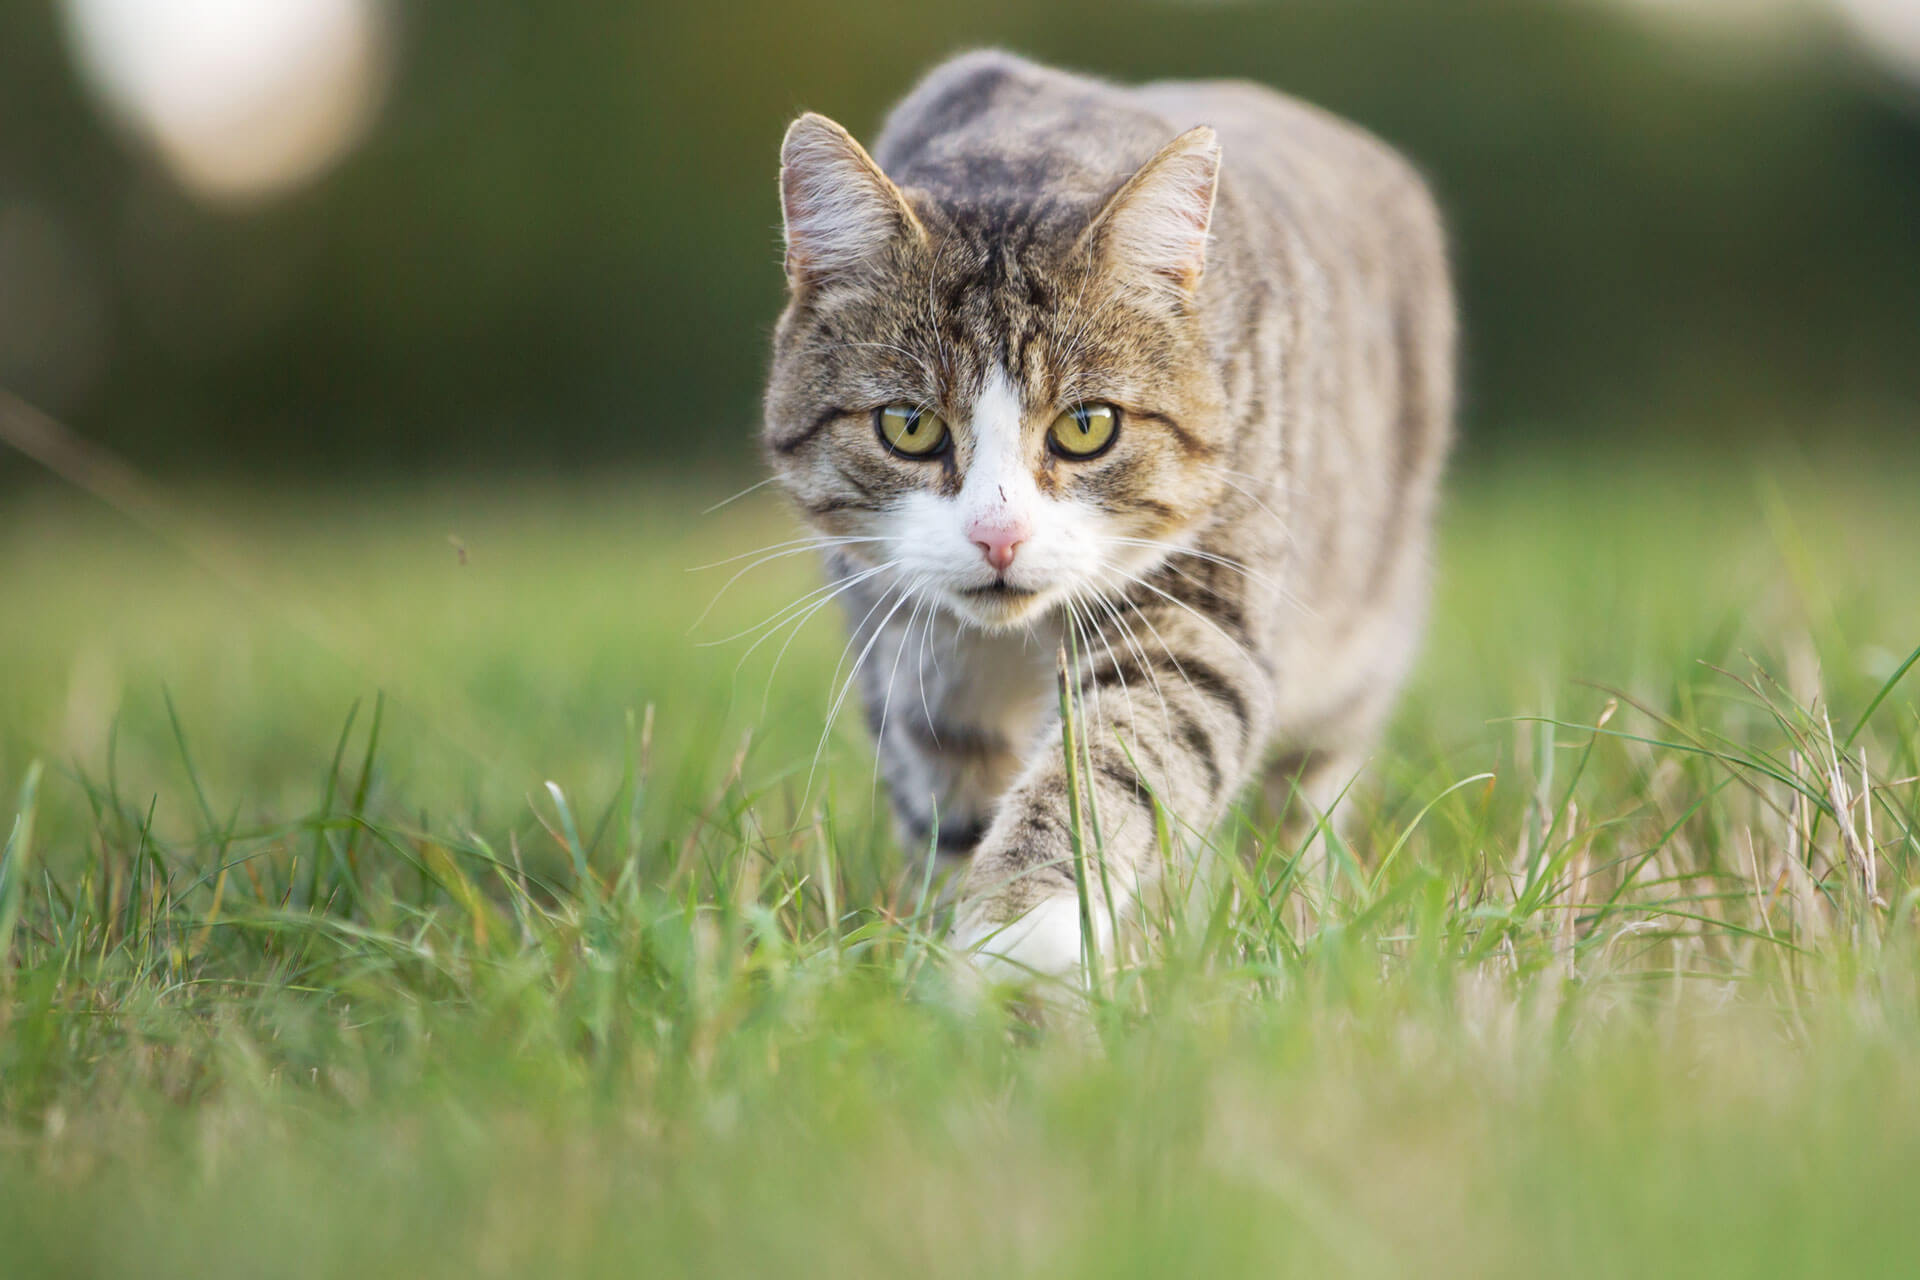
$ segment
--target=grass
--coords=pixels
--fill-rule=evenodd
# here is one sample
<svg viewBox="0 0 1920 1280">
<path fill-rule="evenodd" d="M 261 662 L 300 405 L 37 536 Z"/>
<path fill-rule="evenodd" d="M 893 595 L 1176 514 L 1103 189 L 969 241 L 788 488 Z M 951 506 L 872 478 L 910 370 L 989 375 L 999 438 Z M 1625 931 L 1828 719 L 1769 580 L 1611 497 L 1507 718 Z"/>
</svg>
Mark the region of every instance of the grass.
<svg viewBox="0 0 1920 1280">
<path fill-rule="evenodd" d="M 754 569 L 692 625 L 733 568 L 686 571 L 787 537 L 783 516 L 756 496 L 700 517 L 727 485 L 639 481 L 292 496 L 215 491 L 176 499 L 192 516 L 160 538 L 50 487 L 0 506 L 0 1037 L 0 1241 L 9 1275 L 1126 1274 L 1904 1274 L 1920 1246 L 1920 989 L 1914 928 L 1920 832 L 1920 669 L 1901 671 L 1920 638 L 1912 459 L 1761 469 L 1685 460 L 1485 466 L 1452 493 L 1430 649 L 1388 741 L 1352 792 L 1352 851 L 1314 882 L 1252 817 L 1217 833 L 1224 873 L 1192 879 L 1145 954 L 1122 957 L 1084 1016 L 1041 1028 L 952 992 L 918 864 L 892 847 L 855 716 L 822 738 L 841 628 L 816 621 L 771 670 L 776 644 L 724 641 L 812 586 L 804 556 Z"/>
</svg>

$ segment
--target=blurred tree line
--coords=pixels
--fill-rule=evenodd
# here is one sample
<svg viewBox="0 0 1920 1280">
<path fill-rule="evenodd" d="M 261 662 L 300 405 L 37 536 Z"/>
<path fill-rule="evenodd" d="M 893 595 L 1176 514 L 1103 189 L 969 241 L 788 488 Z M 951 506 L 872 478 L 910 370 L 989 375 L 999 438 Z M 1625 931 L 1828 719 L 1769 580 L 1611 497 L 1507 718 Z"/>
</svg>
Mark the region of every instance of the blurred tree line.
<svg viewBox="0 0 1920 1280">
<path fill-rule="evenodd" d="M 46 252 L 0 258 L 0 379 L 149 466 L 453 466 L 750 458 L 767 333 L 780 301 L 776 152 L 784 123 L 801 108 L 821 109 L 870 139 L 886 107 L 932 62 L 965 47 L 992 43 L 1113 77 L 1244 76 L 1284 88 L 1358 120 L 1408 151 L 1432 177 L 1450 213 L 1467 316 L 1468 431 L 1482 450 L 1528 440 L 1685 431 L 1727 436 L 1910 424 L 1920 397 L 1920 115 L 1905 88 L 1865 67 L 1838 32 L 1814 28 L 1785 45 L 1676 37 L 1609 7 L 1530 0 L 1329 0 L 1284 4 L 1067 0 L 911 7 L 871 0 L 741 0 L 728 4 L 425 0 L 396 9 L 394 79 L 376 130 L 345 162 L 307 190 L 243 211 L 200 206 L 107 123 L 82 89 L 49 4 L 0 6 L 0 223 L 38 226 Z"/>
</svg>

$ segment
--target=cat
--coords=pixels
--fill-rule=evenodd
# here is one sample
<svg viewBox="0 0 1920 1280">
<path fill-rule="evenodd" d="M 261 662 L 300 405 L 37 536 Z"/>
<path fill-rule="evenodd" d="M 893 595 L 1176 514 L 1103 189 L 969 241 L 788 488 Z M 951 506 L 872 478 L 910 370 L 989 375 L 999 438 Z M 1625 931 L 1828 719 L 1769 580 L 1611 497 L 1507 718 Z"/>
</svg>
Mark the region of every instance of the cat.
<svg viewBox="0 0 1920 1280">
<path fill-rule="evenodd" d="M 1359 770 L 1416 652 L 1428 596 L 1430 527 L 1451 432 L 1456 315 L 1441 221 L 1423 179 L 1383 142 L 1322 111 L 1248 82 L 1163 82 L 1128 88 L 987 50 L 936 67 L 891 113 L 871 155 L 841 126 L 810 112 L 790 125 L 780 156 L 788 302 L 775 330 L 762 443 L 774 475 L 825 546 L 829 581 L 853 619 L 852 653 L 902 843 L 964 860 L 953 939 L 995 974 L 1070 977 L 1114 942 L 1105 908 L 1084 940 L 1057 685 L 1063 679 L 1081 710 L 1081 832 L 1099 829 L 1096 899 L 1137 903 L 1159 876 L 1168 844 L 1204 836 L 1264 769 L 1322 813 Z"/>
</svg>

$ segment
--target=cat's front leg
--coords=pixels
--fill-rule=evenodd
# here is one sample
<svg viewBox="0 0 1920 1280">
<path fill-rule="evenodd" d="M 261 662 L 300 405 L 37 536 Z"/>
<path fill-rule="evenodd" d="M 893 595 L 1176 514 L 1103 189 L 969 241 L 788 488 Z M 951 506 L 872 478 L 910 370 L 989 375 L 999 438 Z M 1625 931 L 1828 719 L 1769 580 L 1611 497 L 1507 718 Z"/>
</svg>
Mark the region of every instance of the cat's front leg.
<svg viewBox="0 0 1920 1280">
<path fill-rule="evenodd" d="M 879 632 L 859 672 L 868 725 L 874 739 L 879 771 L 886 781 L 898 835 L 917 877 L 928 854 L 936 855 L 943 872 L 968 858 L 980 843 L 999 802 L 1021 772 L 1025 746 L 1033 739 L 1044 711 L 1050 668 L 1044 646 L 1030 644 L 1020 635 L 993 635 L 966 628 L 941 614 L 901 611 Z"/>
<path fill-rule="evenodd" d="M 1077 977 L 1088 954 L 1083 929 L 1079 875 L 1084 867 L 1094 956 L 1110 957 L 1115 935 L 1161 872 L 1158 808 L 1176 842 L 1207 833 L 1245 783 L 1266 746 L 1273 698 L 1270 675 L 1260 654 L 1203 616 L 1169 605 L 1141 610 L 1136 633 L 1155 637 L 1145 644 L 1095 637 L 1097 657 L 1084 663 L 1073 679 L 1080 858 L 1075 855 L 1076 825 L 1064 741 L 1058 725 L 1036 745 L 973 856 L 956 920 L 955 938 L 991 977 L 1008 980 Z"/>
<path fill-rule="evenodd" d="M 1065 770 L 1054 779 L 1039 778 L 1031 791 L 1021 787 L 973 854 L 954 928 L 954 942 L 990 979 L 1017 984 L 1033 979 L 1067 979 L 1081 974 L 1086 952 L 1073 839 L 1066 824 Z M 1107 954 L 1118 913 L 1105 911 L 1104 897 L 1097 888 L 1088 903 L 1094 927 L 1095 954 Z M 1051 802 L 1044 796 L 1057 790 Z"/>
</svg>

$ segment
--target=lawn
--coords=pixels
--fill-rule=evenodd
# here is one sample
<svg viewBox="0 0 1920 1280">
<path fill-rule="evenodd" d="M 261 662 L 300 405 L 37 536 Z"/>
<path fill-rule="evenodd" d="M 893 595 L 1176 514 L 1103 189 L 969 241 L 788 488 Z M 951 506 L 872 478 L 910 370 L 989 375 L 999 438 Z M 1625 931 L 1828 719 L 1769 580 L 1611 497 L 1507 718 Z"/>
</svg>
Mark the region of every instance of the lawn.
<svg viewBox="0 0 1920 1280">
<path fill-rule="evenodd" d="M 37 479 L 0 503 L 0 937 L 0 1275 L 1172 1275 L 1909 1274 L 1920 1251 L 1920 710 L 1920 590 L 1920 459 L 1591 458 L 1480 461 L 1451 486 L 1428 649 L 1389 737 L 1350 794 L 1349 840 L 1317 879 L 1252 815 L 1237 816 L 1155 907 L 1163 925 L 1077 1009 L 1040 1023 L 949 983 L 937 896 L 890 835 L 857 714 L 824 729 L 845 630 L 838 616 L 756 632 L 816 583 L 808 556 L 735 559 L 794 535 L 765 490 L 706 511 L 750 478 L 687 476 L 259 490 L 166 488 L 145 524 Z"/>
</svg>

